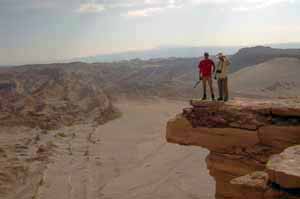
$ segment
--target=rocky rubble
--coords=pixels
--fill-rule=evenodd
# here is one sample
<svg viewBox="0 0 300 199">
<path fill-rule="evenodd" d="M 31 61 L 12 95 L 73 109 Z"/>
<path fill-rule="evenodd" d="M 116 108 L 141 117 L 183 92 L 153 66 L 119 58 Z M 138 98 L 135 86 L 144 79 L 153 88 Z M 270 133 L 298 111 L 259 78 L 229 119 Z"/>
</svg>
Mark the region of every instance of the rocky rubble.
<svg viewBox="0 0 300 199">
<path fill-rule="evenodd" d="M 31 198 L 42 179 L 43 170 L 46 168 L 47 162 L 48 164 L 50 155 L 53 151 L 54 145 L 50 142 L 43 140 L 39 140 L 39 136 L 43 136 L 40 129 L 33 129 L 26 127 L 0 127 L 0 132 L 0 198 L 10 199 L 11 198 Z M 43 151 L 39 150 L 43 147 Z"/>
<path fill-rule="evenodd" d="M 210 153 L 206 159 L 207 166 L 211 176 L 216 180 L 216 199 L 233 198 L 259 198 L 263 199 L 276 198 L 299 198 L 300 188 L 299 151 L 299 147 L 287 148 L 300 144 L 300 103 L 296 101 L 286 101 L 282 100 L 275 103 L 271 101 L 263 101 L 235 100 L 229 103 L 213 102 L 208 102 L 193 100 L 191 102 L 192 107 L 184 109 L 182 114 L 177 115 L 175 119 L 170 120 L 167 125 L 167 132 L 166 137 L 168 142 L 184 145 L 191 145 L 200 146 L 208 149 Z"/>
</svg>

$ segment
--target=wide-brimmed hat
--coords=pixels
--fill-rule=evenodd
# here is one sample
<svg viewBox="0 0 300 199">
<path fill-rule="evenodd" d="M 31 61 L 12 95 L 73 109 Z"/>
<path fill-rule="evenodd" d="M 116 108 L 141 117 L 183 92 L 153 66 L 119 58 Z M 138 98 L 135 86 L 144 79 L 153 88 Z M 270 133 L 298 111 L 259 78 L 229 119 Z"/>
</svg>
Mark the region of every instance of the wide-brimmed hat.
<svg viewBox="0 0 300 199">
<path fill-rule="evenodd" d="M 216 55 L 220 58 L 221 57 L 225 57 L 223 53 L 221 52 Z"/>
</svg>

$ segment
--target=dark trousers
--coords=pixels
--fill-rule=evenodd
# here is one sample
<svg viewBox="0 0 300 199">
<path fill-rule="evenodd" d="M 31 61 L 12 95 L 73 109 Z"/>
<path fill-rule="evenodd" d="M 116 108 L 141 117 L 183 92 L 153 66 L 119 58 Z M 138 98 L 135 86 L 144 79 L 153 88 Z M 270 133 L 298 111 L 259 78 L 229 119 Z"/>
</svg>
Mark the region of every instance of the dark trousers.
<svg viewBox="0 0 300 199">
<path fill-rule="evenodd" d="M 223 79 L 218 79 L 219 96 L 222 99 L 227 100 L 229 99 L 228 84 L 228 79 L 227 77 Z"/>
</svg>

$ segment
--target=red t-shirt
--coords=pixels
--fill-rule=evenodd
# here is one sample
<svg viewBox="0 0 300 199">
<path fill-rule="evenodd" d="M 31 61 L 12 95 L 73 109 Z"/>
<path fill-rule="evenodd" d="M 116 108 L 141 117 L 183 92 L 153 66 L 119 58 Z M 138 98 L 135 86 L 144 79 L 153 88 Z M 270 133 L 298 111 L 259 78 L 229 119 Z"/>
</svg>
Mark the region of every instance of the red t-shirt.
<svg viewBox="0 0 300 199">
<path fill-rule="evenodd" d="M 199 71 L 202 76 L 205 77 L 210 77 L 212 75 L 213 67 L 215 67 L 215 63 L 210 59 L 205 59 L 201 61 L 200 61 L 199 65 L 198 68 L 199 66 Z"/>
</svg>

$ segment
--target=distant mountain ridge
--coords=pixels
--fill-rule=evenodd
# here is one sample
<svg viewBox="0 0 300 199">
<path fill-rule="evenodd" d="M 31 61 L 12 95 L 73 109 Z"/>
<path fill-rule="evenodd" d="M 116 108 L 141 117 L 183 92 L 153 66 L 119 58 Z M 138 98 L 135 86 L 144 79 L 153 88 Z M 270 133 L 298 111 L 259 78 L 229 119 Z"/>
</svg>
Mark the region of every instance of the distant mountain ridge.
<svg viewBox="0 0 300 199">
<path fill-rule="evenodd" d="M 245 67 L 250 66 L 256 65 L 273 59 L 276 58 L 284 57 L 295 58 L 300 58 L 300 48 L 298 49 L 280 49 L 262 46 L 257 46 L 255 47 L 247 48 L 243 48 L 241 49 L 235 54 L 230 57 L 230 59 L 232 63 L 230 70 L 231 72 L 235 72 Z"/>
<path fill-rule="evenodd" d="M 233 54 L 239 50 L 242 46 L 230 46 L 226 47 L 218 46 L 213 47 L 160 47 L 152 49 L 146 50 L 132 51 L 103 55 L 99 55 L 87 57 L 76 58 L 69 61 L 80 61 L 89 63 L 102 62 L 116 62 L 125 60 L 140 59 L 145 60 L 161 58 L 167 58 L 174 57 L 181 58 L 198 57 L 204 54 L 204 52 L 208 52 L 213 55 L 214 55 L 222 51 L 227 54 Z"/>
<path fill-rule="evenodd" d="M 241 45 L 239 46 L 163 46 L 151 49 L 145 50 L 140 50 L 115 53 L 98 55 L 86 57 L 82 57 L 71 59 L 66 62 L 76 62 L 78 61 L 90 63 L 101 62 L 116 62 L 125 60 L 140 59 L 147 60 L 151 59 L 175 57 L 179 58 L 198 57 L 202 56 L 204 52 L 208 52 L 212 55 L 216 55 L 217 53 L 222 52 L 227 55 L 232 55 L 238 52 L 240 48 L 241 49 L 246 47 Z M 266 44 L 263 46 L 270 46 L 270 47 L 284 50 L 285 49 L 300 49 L 300 43 L 294 42 L 293 43 L 271 44 Z"/>
</svg>

